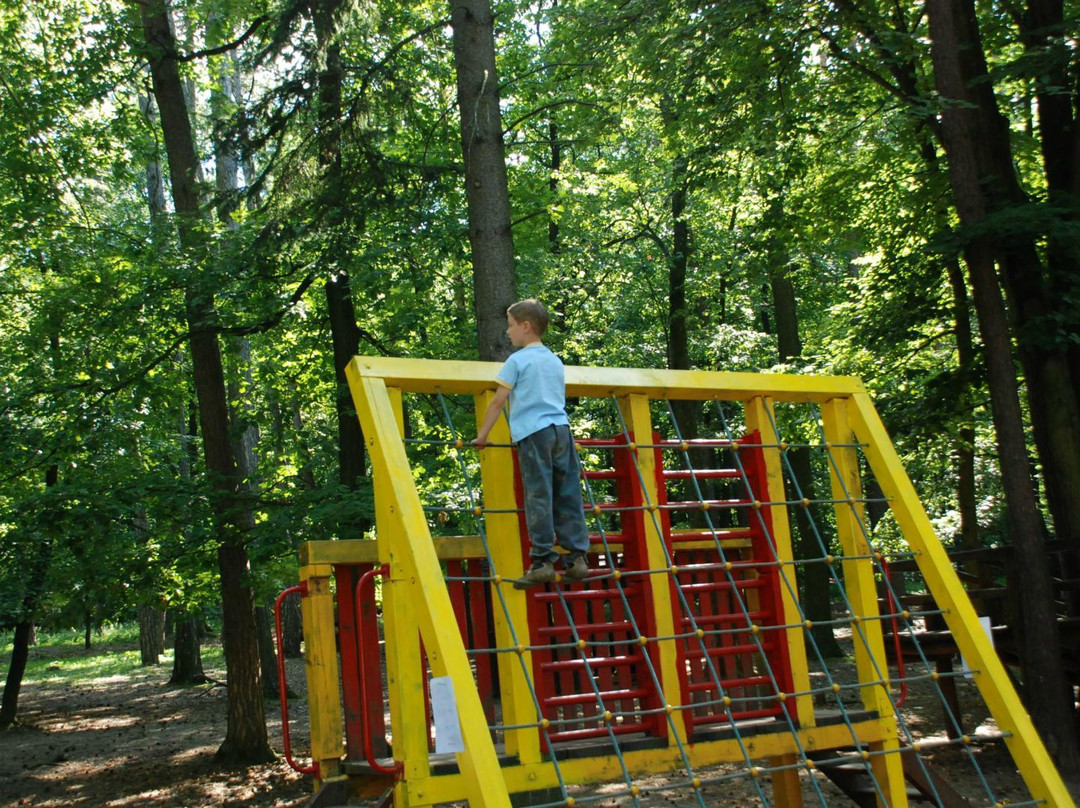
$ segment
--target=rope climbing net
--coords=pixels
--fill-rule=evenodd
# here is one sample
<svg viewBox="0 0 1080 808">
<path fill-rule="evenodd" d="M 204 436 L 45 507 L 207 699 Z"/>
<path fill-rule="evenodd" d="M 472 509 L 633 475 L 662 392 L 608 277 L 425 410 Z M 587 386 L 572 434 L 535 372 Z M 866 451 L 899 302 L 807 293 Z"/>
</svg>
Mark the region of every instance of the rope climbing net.
<svg viewBox="0 0 1080 808">
<path fill-rule="evenodd" d="M 386 564 L 382 599 L 390 728 L 368 698 L 352 731 L 347 692 L 343 734 L 328 707 L 329 727 L 312 727 L 312 737 L 346 735 L 345 772 L 360 748 L 351 737 L 362 735 L 398 763 L 394 770 L 402 803 L 429 804 L 459 800 L 506 805 L 508 793 L 532 792 L 531 805 L 650 804 L 655 797 L 704 804 L 716 787 L 766 805 L 831 804 L 839 788 L 881 805 L 905 805 L 909 781 L 939 807 L 957 804 L 957 794 L 927 763 L 931 756 L 948 756 L 965 767 L 966 805 L 1071 804 L 1017 700 L 912 492 L 862 388 L 850 380 L 566 369 L 591 541 L 588 578 L 519 590 L 511 586 L 529 562 L 514 448 L 503 423 L 483 451 L 468 444 L 493 389 L 489 365 L 356 359 L 349 376 L 376 471 L 378 565 Z M 463 744 L 452 763 L 431 751 L 439 706 L 427 693 L 433 675 L 452 679 Z M 1027 783 L 1027 794 L 1004 793 L 984 769 L 991 743 L 1006 746 Z M 943 620 L 969 663 L 967 671 L 942 669 L 940 652 L 925 647 L 926 623 Z M 936 604 L 915 614 L 907 608 L 890 565 L 917 567 Z M 874 520 L 891 503 L 906 540 L 886 550 L 875 543 Z M 938 705 L 945 724 L 935 731 L 903 704 L 915 696 Z M 960 715 L 956 690 L 986 702 Z M 352 580 L 341 562 L 337 580 L 338 601 Z M 352 673 L 342 650 L 344 690 Z M 430 491 L 434 476 L 455 484 Z M 363 644 L 362 615 L 351 642 Z M 344 609 L 360 615 L 362 595 Z"/>
</svg>

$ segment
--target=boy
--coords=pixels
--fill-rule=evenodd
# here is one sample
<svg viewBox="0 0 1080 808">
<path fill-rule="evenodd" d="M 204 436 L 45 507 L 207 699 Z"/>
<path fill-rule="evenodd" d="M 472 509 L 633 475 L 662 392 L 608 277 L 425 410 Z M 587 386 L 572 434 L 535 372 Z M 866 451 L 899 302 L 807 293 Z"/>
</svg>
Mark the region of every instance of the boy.
<svg viewBox="0 0 1080 808">
<path fill-rule="evenodd" d="M 507 335 L 518 350 L 509 357 L 496 377 L 499 387 L 485 414 L 474 445 L 482 449 L 505 404 L 509 398 L 509 422 L 512 439 L 517 443 L 519 463 L 524 492 L 526 524 L 531 541 L 531 568 L 513 585 L 521 589 L 555 580 L 554 562 L 559 558 L 554 549 L 555 540 L 569 552 L 564 561 L 564 578 L 581 581 L 589 573 L 584 557 L 589 545 L 581 496 L 579 463 L 565 408 L 565 382 L 562 362 L 541 342 L 549 320 L 545 307 L 534 298 L 513 303 L 507 311 Z"/>
</svg>

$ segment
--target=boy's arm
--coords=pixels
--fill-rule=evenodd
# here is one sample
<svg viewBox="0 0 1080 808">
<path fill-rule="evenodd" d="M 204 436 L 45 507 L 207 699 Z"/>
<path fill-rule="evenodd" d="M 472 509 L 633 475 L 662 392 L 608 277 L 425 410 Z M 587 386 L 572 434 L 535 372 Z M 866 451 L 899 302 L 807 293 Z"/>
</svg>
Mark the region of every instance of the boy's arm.
<svg viewBox="0 0 1080 808">
<path fill-rule="evenodd" d="M 500 384 L 484 415 L 483 421 L 478 431 L 476 439 L 471 442 L 479 448 L 483 448 L 487 443 L 487 437 L 497 421 L 510 394 L 511 389 Z"/>
</svg>

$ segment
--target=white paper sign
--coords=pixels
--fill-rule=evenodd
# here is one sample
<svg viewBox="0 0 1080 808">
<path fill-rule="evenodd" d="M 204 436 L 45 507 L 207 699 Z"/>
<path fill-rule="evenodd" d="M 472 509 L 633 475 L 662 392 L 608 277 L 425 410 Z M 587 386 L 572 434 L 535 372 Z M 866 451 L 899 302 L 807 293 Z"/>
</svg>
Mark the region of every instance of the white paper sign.
<svg viewBox="0 0 1080 808">
<path fill-rule="evenodd" d="M 430 681 L 430 694 L 435 732 L 435 752 L 439 754 L 446 753 L 459 753 L 464 751 L 464 745 L 461 733 L 452 679 L 447 676 L 442 677 L 433 677 Z"/>
<path fill-rule="evenodd" d="M 992 648 L 994 645 L 994 641 L 990 617 L 980 616 L 978 620 L 989 640 Z M 972 675 L 971 671 L 963 657 L 961 655 L 961 666 L 966 678 L 971 679 Z"/>
</svg>

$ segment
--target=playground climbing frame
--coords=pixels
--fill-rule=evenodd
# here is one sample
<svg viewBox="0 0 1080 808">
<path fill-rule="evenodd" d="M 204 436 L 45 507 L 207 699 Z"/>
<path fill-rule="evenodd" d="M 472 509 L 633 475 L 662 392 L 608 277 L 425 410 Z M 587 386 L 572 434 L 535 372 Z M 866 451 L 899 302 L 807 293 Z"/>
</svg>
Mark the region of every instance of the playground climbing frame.
<svg viewBox="0 0 1080 808">
<path fill-rule="evenodd" d="M 591 578 L 519 592 L 510 585 L 528 563 L 516 466 L 505 420 L 491 434 L 492 446 L 478 453 L 467 444 L 476 421 L 462 431 L 451 414 L 463 398 L 479 418 L 493 395 L 496 366 L 485 363 L 355 357 L 346 371 L 372 460 L 376 505 L 376 539 L 307 543 L 300 552 L 313 769 L 319 782 L 346 781 L 354 794 L 391 788 L 398 808 L 468 800 L 476 808 L 507 808 L 512 793 L 532 792 L 532 803 L 571 806 L 591 799 L 577 785 L 614 781 L 625 799 L 640 806 L 650 773 L 675 773 L 664 787 L 702 804 L 701 788 L 707 781 L 743 779 L 766 805 L 829 804 L 811 772 L 824 749 L 863 764 L 881 806 L 907 805 L 902 756 L 921 749 L 896 705 L 883 643 L 882 620 L 898 620 L 914 635 L 908 614 L 881 614 L 878 593 L 883 557 L 871 541 L 863 479 L 870 474 L 880 489 L 1035 803 L 1071 807 L 1072 801 L 1011 686 L 860 382 L 851 378 L 567 367 L 567 396 L 612 403 L 614 434 L 581 437 L 587 510 L 592 521 Z M 794 481 L 776 408 L 790 405 L 813 408 L 820 437 L 813 445 L 828 468 L 831 496 L 817 501 L 833 511 L 835 542 L 822 538 L 816 558 L 794 558 L 790 515 L 811 504 Z M 812 680 L 810 662 L 821 659 L 798 594 L 800 569 L 811 562 L 826 566 L 844 610 L 837 622 L 852 631 L 857 683 Z M 408 453 L 409 440 L 437 443 L 461 465 L 460 514 L 477 526 L 474 534 L 432 537 L 432 516 L 446 511 L 423 503 Z M 463 748 L 453 756 L 432 754 L 432 677 L 450 678 Z M 717 435 L 684 439 L 672 403 L 687 399 L 719 408 Z M 412 395 L 436 401 L 445 418 L 433 438 L 405 438 L 405 401 Z M 384 662 L 381 658 L 374 580 L 380 580 Z M 722 469 L 694 467 L 702 451 L 723 459 Z M 384 665 L 390 727 L 383 719 Z M 986 803 L 1001 802 L 987 787 Z"/>
</svg>

